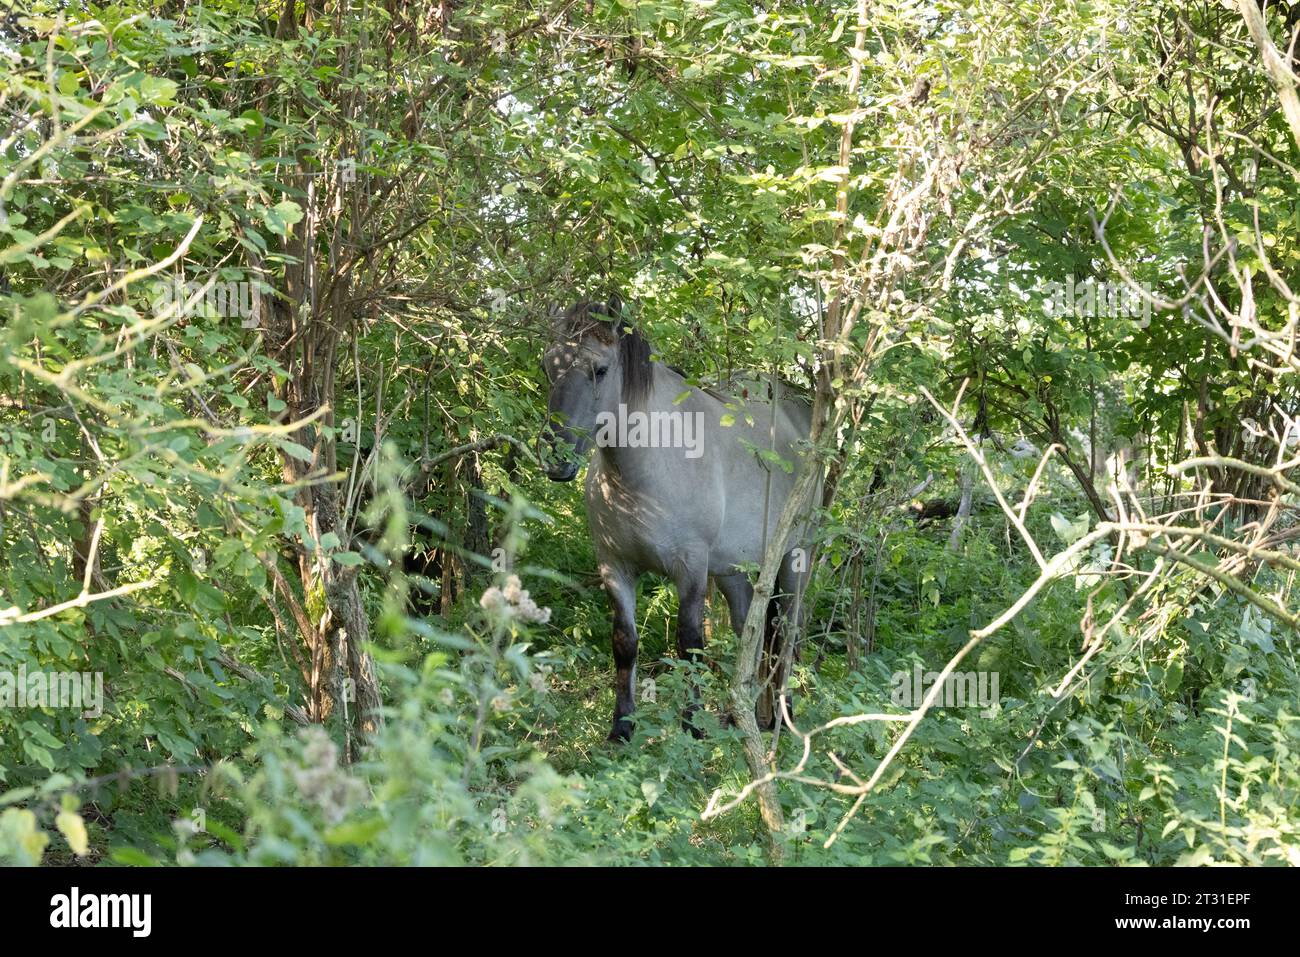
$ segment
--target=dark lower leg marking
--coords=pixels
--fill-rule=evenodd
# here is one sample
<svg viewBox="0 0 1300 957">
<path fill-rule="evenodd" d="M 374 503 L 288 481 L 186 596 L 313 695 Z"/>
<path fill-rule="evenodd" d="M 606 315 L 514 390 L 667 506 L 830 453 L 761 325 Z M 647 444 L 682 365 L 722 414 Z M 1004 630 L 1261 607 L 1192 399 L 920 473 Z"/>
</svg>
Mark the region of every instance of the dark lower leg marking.
<svg viewBox="0 0 1300 957">
<path fill-rule="evenodd" d="M 679 589 L 679 610 L 677 628 L 677 650 L 680 660 L 691 662 L 701 660 L 704 645 L 702 625 L 704 586 Z M 699 707 L 699 691 L 693 676 L 689 681 L 688 702 L 684 710 L 682 722 L 683 729 L 698 739 L 704 734 L 695 723 L 694 717 Z"/>
<path fill-rule="evenodd" d="M 632 732 L 631 716 L 635 709 L 635 677 L 638 640 L 634 627 L 615 619 L 613 635 L 613 653 L 616 674 L 615 683 L 616 694 L 613 727 L 609 736 L 610 740 L 627 741 Z"/>
</svg>

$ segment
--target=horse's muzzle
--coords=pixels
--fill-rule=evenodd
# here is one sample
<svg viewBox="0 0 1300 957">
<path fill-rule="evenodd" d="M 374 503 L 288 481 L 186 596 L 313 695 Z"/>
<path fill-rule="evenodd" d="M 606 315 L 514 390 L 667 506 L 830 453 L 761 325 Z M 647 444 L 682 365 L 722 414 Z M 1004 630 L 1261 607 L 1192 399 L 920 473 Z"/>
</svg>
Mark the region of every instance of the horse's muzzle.
<svg viewBox="0 0 1300 957">
<path fill-rule="evenodd" d="M 577 475 L 579 468 L 578 462 L 556 462 L 547 466 L 545 470 L 548 477 L 552 480 L 558 482 L 567 482 L 573 480 Z"/>
<path fill-rule="evenodd" d="M 568 482 L 575 478 L 580 466 L 578 459 L 570 454 L 566 455 L 557 450 L 557 444 L 571 449 L 573 443 L 563 431 L 549 424 L 542 431 L 537 440 L 537 455 L 547 477 L 555 482 Z"/>
</svg>

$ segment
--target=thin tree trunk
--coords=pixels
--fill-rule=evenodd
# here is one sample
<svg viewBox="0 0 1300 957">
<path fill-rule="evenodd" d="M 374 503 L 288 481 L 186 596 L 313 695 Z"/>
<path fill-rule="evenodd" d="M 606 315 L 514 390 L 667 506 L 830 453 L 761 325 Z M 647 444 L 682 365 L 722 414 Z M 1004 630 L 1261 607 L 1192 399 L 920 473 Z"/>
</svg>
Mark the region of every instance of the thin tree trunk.
<svg viewBox="0 0 1300 957">
<path fill-rule="evenodd" d="M 948 550 L 955 553 L 958 549 L 962 531 L 969 518 L 972 509 L 973 493 L 975 481 L 975 475 L 978 467 L 973 459 L 968 458 L 962 468 L 960 480 L 960 499 L 958 508 L 948 544 Z M 982 446 L 983 437 L 981 436 L 975 441 Z"/>
</svg>

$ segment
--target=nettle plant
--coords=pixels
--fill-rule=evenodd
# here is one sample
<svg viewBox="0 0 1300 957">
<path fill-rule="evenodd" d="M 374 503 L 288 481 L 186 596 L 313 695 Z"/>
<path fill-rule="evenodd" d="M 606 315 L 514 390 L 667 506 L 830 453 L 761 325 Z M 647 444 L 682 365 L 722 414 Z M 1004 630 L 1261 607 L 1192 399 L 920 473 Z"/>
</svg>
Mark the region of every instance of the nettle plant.
<svg viewBox="0 0 1300 957">
<path fill-rule="evenodd" d="M 366 552 L 374 589 L 381 597 L 380 618 L 388 651 L 380 656 L 380 674 L 390 702 L 376 736 L 347 764 L 340 744 L 318 725 L 289 736 L 279 724 L 266 726 L 249 753 L 257 755 L 257 770 L 226 790 L 244 823 L 241 833 L 208 834 L 178 820 L 174 859 L 181 864 L 237 863 L 258 864 L 536 864 L 580 861 L 588 852 L 566 837 L 566 826 L 582 799 L 582 780 L 555 772 L 527 740 L 552 711 L 550 684 L 555 662 L 530 648 L 535 630 L 549 619 L 549 609 L 538 606 L 515 572 L 500 571 L 475 602 L 465 600 L 462 625 L 409 617 L 408 584 L 399 561 L 409 533 L 405 499 L 396 484 L 403 469 L 382 464 L 367 521 L 384 533 Z M 523 541 L 522 532 L 506 532 L 503 567 L 510 567 Z M 530 508 L 519 498 L 507 507 L 506 528 L 517 529 Z"/>
</svg>

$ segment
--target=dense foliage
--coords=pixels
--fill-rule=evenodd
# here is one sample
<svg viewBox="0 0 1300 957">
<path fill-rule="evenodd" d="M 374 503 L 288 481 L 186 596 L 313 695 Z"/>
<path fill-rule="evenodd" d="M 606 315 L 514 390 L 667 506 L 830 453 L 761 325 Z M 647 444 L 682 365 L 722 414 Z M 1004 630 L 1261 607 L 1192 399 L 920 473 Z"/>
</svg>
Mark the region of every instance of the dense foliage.
<svg viewBox="0 0 1300 957">
<path fill-rule="evenodd" d="M 229 0 L 70 4 L 33 0 L 0 23 L 0 860 L 21 863 L 621 863 L 1300 864 L 1300 671 L 1295 654 L 1297 366 L 1300 128 L 1288 124 L 1287 93 L 1235 5 L 907 0 L 756 5 L 735 0 L 543 0 L 484 4 Z M 664 581 L 642 583 L 642 685 L 634 739 L 609 745 L 610 628 L 577 484 L 548 483 L 533 453 L 547 394 L 539 364 L 552 307 L 617 291 L 661 356 L 701 383 L 748 371 L 781 376 L 825 399 L 828 482 L 795 686 L 801 731 L 853 715 L 909 716 L 897 675 L 936 671 L 1032 588 L 1035 593 L 959 665 L 1000 679 L 996 701 L 927 710 L 897 753 L 901 721 L 847 721 L 815 734 L 807 763 L 787 730 L 776 753 L 780 831 L 751 797 L 719 813 L 755 776 L 728 710 L 738 643 L 720 598 L 710 602 L 707 665 L 671 655 L 675 595 Z M 20 698 L 17 682 L 58 674 L 98 677 L 100 705 Z M 701 740 L 682 733 L 679 713 L 693 681 L 705 698 Z M 1300 4 L 1273 2 L 1264 23 L 1285 50 Z M 1065 286 L 1092 293 L 1092 306 L 1060 306 Z"/>
</svg>

